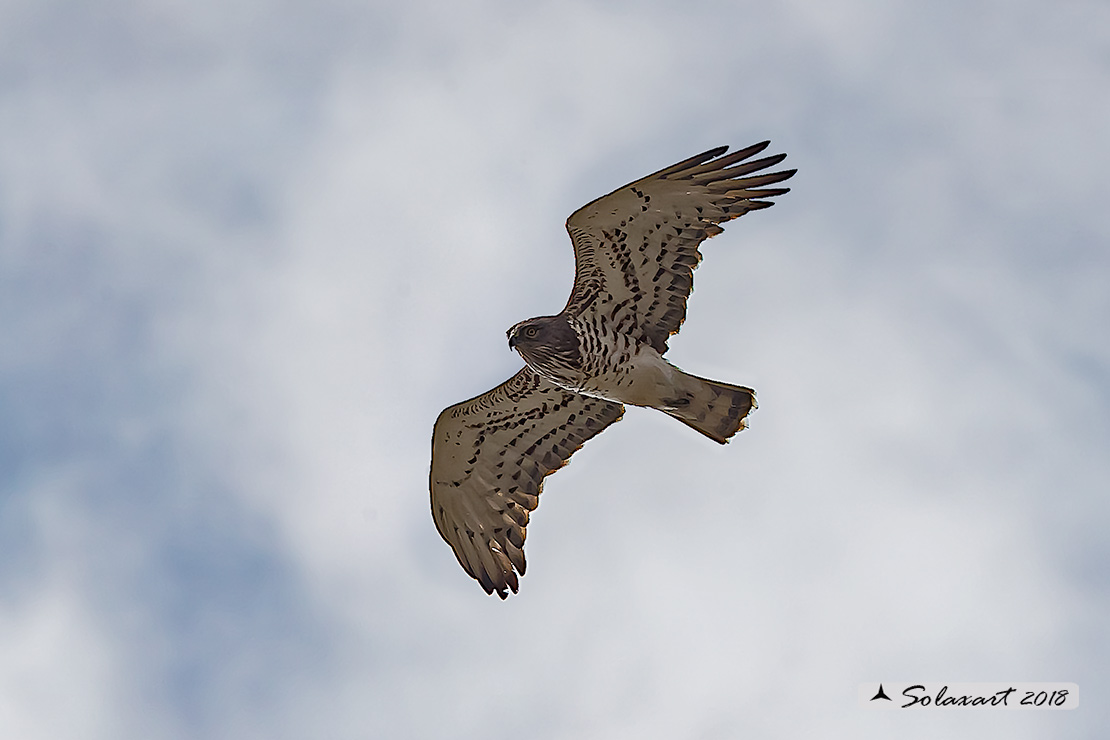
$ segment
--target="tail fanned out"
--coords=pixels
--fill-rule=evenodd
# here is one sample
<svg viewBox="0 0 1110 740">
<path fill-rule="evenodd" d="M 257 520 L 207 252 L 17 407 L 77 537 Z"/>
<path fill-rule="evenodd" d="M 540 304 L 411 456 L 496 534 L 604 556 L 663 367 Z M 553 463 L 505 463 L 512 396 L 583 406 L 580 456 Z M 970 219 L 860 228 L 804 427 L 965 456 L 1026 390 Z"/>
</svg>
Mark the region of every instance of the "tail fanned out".
<svg viewBox="0 0 1110 740">
<path fill-rule="evenodd" d="M 678 399 L 669 400 L 661 410 L 722 445 L 727 443 L 732 436 L 747 426 L 747 418 L 751 411 L 757 407 L 754 390 L 746 387 L 736 386 L 709 380 L 683 373 L 682 391 Z"/>
</svg>

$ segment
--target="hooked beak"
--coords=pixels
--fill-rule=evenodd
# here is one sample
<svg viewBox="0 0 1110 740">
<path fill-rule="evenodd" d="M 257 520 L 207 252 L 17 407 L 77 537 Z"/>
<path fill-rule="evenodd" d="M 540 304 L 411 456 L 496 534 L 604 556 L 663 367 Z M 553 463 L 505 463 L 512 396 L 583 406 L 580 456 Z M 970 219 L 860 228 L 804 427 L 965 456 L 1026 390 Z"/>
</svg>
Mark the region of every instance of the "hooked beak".
<svg viewBox="0 0 1110 740">
<path fill-rule="evenodd" d="M 508 334 L 508 343 L 510 350 L 515 349 L 516 343 L 517 338 L 515 332 Z"/>
</svg>

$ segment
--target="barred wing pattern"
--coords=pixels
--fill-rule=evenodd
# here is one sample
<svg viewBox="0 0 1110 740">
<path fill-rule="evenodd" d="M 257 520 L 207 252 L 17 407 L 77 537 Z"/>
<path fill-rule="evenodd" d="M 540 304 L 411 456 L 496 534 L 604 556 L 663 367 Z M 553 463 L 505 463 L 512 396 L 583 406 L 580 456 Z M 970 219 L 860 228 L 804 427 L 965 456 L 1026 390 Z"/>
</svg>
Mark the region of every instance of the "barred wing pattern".
<svg viewBox="0 0 1110 740">
<path fill-rule="evenodd" d="M 431 509 L 438 531 L 454 551 L 459 563 L 490 595 L 495 591 L 503 599 L 518 590 L 517 574 L 524 575 L 526 564 L 523 548 L 530 511 L 536 509 L 544 478 L 564 465 L 572 454 L 585 442 L 622 417 L 623 405 L 578 394 L 550 383 L 526 367 L 509 380 L 485 394 L 443 410 L 433 430 L 431 477 Z"/>
<path fill-rule="evenodd" d="M 723 230 L 717 225 L 751 211 L 774 205 L 765 199 L 789 192 L 787 188 L 764 188 L 792 177 L 795 169 L 747 177 L 782 161 L 785 154 L 744 162 L 767 147 L 766 141 L 722 157 L 728 147 L 719 147 L 683 161 L 623 187 L 579 209 L 566 221 L 576 254 L 575 286 L 564 312 L 610 322 L 617 333 L 631 334 L 664 353 L 670 336 L 678 331 L 686 316 L 686 301 L 693 287 L 692 273 L 701 259 L 699 243 Z"/>
</svg>

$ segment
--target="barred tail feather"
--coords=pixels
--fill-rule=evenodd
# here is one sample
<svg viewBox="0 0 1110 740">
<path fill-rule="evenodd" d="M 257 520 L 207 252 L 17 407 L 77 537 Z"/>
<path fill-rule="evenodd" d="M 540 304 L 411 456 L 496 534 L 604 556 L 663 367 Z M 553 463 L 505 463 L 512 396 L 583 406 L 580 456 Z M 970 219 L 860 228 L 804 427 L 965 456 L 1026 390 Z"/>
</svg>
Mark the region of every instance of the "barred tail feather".
<svg viewBox="0 0 1110 740">
<path fill-rule="evenodd" d="M 757 407 L 754 391 L 750 388 L 722 383 L 682 373 L 681 391 L 675 399 L 667 399 L 661 410 L 722 445 L 727 443 L 732 436 L 747 426 L 747 418 L 751 411 Z"/>
</svg>

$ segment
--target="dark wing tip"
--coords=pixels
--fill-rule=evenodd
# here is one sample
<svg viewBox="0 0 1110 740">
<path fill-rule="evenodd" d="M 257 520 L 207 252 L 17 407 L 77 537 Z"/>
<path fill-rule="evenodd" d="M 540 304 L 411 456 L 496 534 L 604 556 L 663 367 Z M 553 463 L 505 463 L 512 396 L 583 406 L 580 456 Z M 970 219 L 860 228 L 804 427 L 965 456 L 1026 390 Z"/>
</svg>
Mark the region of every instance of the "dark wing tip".
<svg viewBox="0 0 1110 740">
<path fill-rule="evenodd" d="M 643 178 L 636 182 L 640 182 L 657 178 L 666 178 L 677 175 L 693 168 L 701 166 L 708 161 L 723 155 L 730 148 L 726 145 L 722 145 L 706 151 L 665 168 Z"/>
<path fill-rule="evenodd" d="M 769 156 L 760 161 L 766 163 L 761 166 L 760 169 L 778 164 L 787 158 L 787 153 L 781 153 L 779 154 Z"/>
<path fill-rule="evenodd" d="M 736 157 L 737 161 L 744 159 L 759 153 L 768 148 L 770 144 L 770 140 L 764 140 L 764 141 L 751 145 L 735 152 L 731 156 Z"/>
<path fill-rule="evenodd" d="M 495 592 L 502 601 L 508 599 L 508 590 L 514 594 L 518 594 L 519 583 L 516 572 L 515 574 L 511 568 L 501 575 L 500 583 L 495 583 L 491 581 L 491 585 L 487 588 L 486 583 L 481 580 L 479 580 L 487 594 L 491 595 Z M 484 574 L 488 579 L 490 574 Z"/>
</svg>

